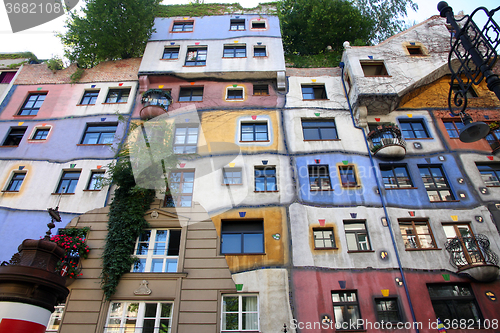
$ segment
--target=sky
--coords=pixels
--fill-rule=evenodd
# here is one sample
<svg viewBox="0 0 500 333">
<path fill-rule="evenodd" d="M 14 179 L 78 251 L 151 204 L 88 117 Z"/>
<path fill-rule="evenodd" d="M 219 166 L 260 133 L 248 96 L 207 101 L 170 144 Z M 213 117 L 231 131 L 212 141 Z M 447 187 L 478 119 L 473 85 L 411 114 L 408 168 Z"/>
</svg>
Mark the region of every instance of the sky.
<svg viewBox="0 0 500 333">
<path fill-rule="evenodd" d="M 33 52 L 39 59 L 48 59 L 54 56 L 58 56 L 62 58 L 64 54 L 63 47 L 59 39 L 54 35 L 65 31 L 64 27 L 67 14 L 44 24 L 21 32 L 13 33 L 10 26 L 5 6 L 0 5 L 0 53 L 20 52 L 29 51 Z M 437 6 L 438 0 L 413 0 L 418 4 L 419 8 L 417 12 L 410 10 L 407 20 L 408 23 L 419 23 L 434 15 L 438 15 Z M 498 6 L 498 0 L 481 0 L 477 1 L 463 0 L 447 0 L 448 4 L 453 8 L 455 14 L 462 10 L 466 14 L 470 14 L 477 6 L 483 6 L 491 10 Z M 239 2 L 243 7 L 250 8 L 256 7 L 260 1 L 256 0 L 214 0 L 216 1 L 205 0 L 205 3 L 213 2 L 220 3 L 230 3 Z M 187 4 L 191 0 L 164 0 L 162 4 Z M 500 24 L 500 15 L 496 15 L 496 21 Z M 84 2 L 80 0 L 80 4 Z"/>
</svg>

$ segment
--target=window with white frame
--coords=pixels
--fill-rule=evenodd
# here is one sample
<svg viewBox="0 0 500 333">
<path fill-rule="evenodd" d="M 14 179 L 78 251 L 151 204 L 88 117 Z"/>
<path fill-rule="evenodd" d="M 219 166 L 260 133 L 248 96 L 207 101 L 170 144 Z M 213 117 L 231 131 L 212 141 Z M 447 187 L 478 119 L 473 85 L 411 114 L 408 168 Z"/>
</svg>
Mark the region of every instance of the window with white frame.
<svg viewBox="0 0 500 333">
<path fill-rule="evenodd" d="M 138 238 L 136 244 L 134 254 L 138 259 L 132 270 L 134 272 L 165 272 L 170 273 L 177 272 L 180 242 L 181 233 L 181 229 L 152 229 L 148 230 L 144 230 Z"/>
<path fill-rule="evenodd" d="M 231 331 L 259 331 L 259 312 L 258 295 L 222 295 L 222 311 L 221 330 L 222 332 Z"/>
<path fill-rule="evenodd" d="M 104 333 L 127 333 L 131 332 L 152 333 L 170 333 L 171 329 L 173 309 L 173 302 L 117 302 L 113 301 L 110 305 Z"/>
<path fill-rule="evenodd" d="M 179 125 L 175 127 L 174 154 L 185 154 L 196 153 L 198 137 L 198 126 L 194 127 L 191 125 Z"/>
<path fill-rule="evenodd" d="M 46 140 L 50 131 L 50 127 L 36 127 L 32 134 L 32 137 L 29 139 L 32 140 L 41 141 Z"/>
<path fill-rule="evenodd" d="M 49 321 L 46 327 L 46 331 L 44 332 L 57 332 L 59 329 L 64 311 L 65 305 L 64 303 L 63 303 L 56 306 L 55 307 L 49 319 Z"/>
</svg>

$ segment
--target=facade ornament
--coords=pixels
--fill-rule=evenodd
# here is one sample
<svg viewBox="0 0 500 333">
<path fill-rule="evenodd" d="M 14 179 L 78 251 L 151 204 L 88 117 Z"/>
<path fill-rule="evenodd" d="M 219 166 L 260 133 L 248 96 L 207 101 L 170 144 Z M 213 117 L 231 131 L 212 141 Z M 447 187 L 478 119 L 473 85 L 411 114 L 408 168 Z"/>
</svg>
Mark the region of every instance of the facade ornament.
<svg viewBox="0 0 500 333">
<path fill-rule="evenodd" d="M 144 296 L 149 295 L 152 293 L 151 289 L 148 288 L 148 281 L 146 280 L 142 280 L 138 289 L 134 291 L 135 296 L 136 295 L 140 295 Z"/>
</svg>

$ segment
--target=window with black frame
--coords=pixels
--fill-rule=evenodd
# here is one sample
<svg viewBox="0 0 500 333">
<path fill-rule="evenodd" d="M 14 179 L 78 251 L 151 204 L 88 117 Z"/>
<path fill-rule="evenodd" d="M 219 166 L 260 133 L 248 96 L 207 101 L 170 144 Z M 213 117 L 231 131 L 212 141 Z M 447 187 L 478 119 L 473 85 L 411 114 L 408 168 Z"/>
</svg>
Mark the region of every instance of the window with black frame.
<svg viewBox="0 0 500 333">
<path fill-rule="evenodd" d="M 302 123 L 303 135 L 305 141 L 333 140 L 338 139 L 337 128 L 334 119 L 302 119 Z"/>
<path fill-rule="evenodd" d="M 272 192 L 277 191 L 276 172 L 276 168 L 273 166 L 267 166 L 263 167 L 255 167 L 255 192 Z"/>
<path fill-rule="evenodd" d="M 382 176 L 383 182 L 386 189 L 411 188 L 413 187 L 413 185 L 407 169 L 406 165 L 381 164 L 379 165 Z"/>
<path fill-rule="evenodd" d="M 483 319 L 482 314 L 474 296 L 474 294 L 470 284 L 463 283 L 448 283 L 444 284 L 428 284 L 427 286 L 429 294 L 436 317 L 442 321 L 447 320 L 471 320 L 471 322 L 475 327 Z"/>
<path fill-rule="evenodd" d="M 345 330 L 352 329 L 352 324 L 355 324 L 356 329 L 361 329 L 363 328 L 362 324 L 358 324 L 358 320 L 361 319 L 358 300 L 356 291 L 332 291 L 332 296 L 333 308 L 335 323 L 335 328 L 338 330 Z"/>
<path fill-rule="evenodd" d="M 332 189 L 330 177 L 329 169 L 328 165 L 309 165 L 308 168 L 309 178 L 310 190 L 313 191 L 330 190 Z"/>
<path fill-rule="evenodd" d="M 479 172 L 483 181 L 487 187 L 493 187 L 500 186 L 500 164 L 496 163 L 481 164 L 477 163 L 476 163 Z"/>
<path fill-rule="evenodd" d="M 221 254 L 264 254 L 264 229 L 263 220 L 238 220 L 236 221 L 222 221 L 221 228 Z"/>
<path fill-rule="evenodd" d="M 451 188 L 441 166 L 437 165 L 419 165 L 418 167 L 425 187 L 430 201 L 432 202 L 451 201 L 456 200 L 451 190 Z"/>
</svg>

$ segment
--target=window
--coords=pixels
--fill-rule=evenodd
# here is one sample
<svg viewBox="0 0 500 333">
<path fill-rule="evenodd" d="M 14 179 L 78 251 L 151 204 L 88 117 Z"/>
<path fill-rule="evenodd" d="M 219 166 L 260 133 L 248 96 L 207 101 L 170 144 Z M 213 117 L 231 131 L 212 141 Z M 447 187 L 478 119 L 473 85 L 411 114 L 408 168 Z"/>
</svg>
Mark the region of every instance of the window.
<svg viewBox="0 0 500 333">
<path fill-rule="evenodd" d="M 246 46 L 233 46 L 235 45 L 227 46 L 227 44 L 224 48 L 223 57 L 228 58 L 237 58 L 246 57 Z"/>
<path fill-rule="evenodd" d="M 95 90 L 91 91 L 85 91 L 81 101 L 80 104 L 81 105 L 92 105 L 96 104 L 96 102 L 99 92 L 99 90 Z"/>
<path fill-rule="evenodd" d="M 462 267 L 481 264 L 484 264 L 485 262 L 481 249 L 468 223 L 461 223 L 459 224 L 455 223 L 451 224 L 447 223 L 442 225 L 446 236 L 449 241 L 452 240 L 452 246 L 446 250 L 450 251 L 451 249 L 452 261 L 458 267 Z"/>
<path fill-rule="evenodd" d="M 265 21 L 254 21 L 251 23 L 252 27 L 250 28 L 255 29 L 265 29 L 266 27 L 266 25 Z"/>
<path fill-rule="evenodd" d="M 401 321 L 401 317 L 399 308 L 397 298 L 379 298 L 375 300 L 377 314 L 377 318 L 379 322 L 388 322 L 395 323 Z"/>
<path fill-rule="evenodd" d="M 165 200 L 165 205 L 169 207 L 192 207 L 192 199 L 194 183 L 194 171 L 177 171 L 171 173 L 169 179 L 169 184 L 170 194 L 167 194 Z"/>
<path fill-rule="evenodd" d="M 345 165 L 338 167 L 342 187 L 354 187 L 358 186 L 357 178 L 355 174 L 354 166 L 352 165 L 343 166 Z"/>
<path fill-rule="evenodd" d="M 172 30 L 172 32 L 191 32 L 193 31 L 194 21 L 184 21 L 182 22 L 174 22 Z"/>
<path fill-rule="evenodd" d="M 16 73 L 16 71 L 12 71 L 14 72 L 1 72 L 0 75 L 0 84 L 7 84 L 11 82 L 11 81 L 14 77 Z"/>
<path fill-rule="evenodd" d="M 314 228 L 313 231 L 313 236 L 315 249 L 327 249 L 336 248 L 334 236 L 333 228 Z"/>
<path fill-rule="evenodd" d="M 32 138 L 30 139 L 35 140 L 46 140 L 50 130 L 50 128 L 37 128 Z"/>
<path fill-rule="evenodd" d="M 6 189 L 6 191 L 19 191 L 22 184 L 24 180 L 26 174 L 24 173 L 17 172 L 13 173 L 12 177 Z"/>
<path fill-rule="evenodd" d="M 327 97 L 324 85 L 302 85 L 302 95 L 304 100 L 327 99 Z"/>
<path fill-rule="evenodd" d="M 229 100 L 243 99 L 243 89 L 227 89 L 227 94 L 226 99 Z"/>
<path fill-rule="evenodd" d="M 429 138 L 429 135 L 426 129 L 422 120 L 403 120 L 405 121 L 400 121 L 400 125 L 401 131 L 405 139 L 425 138 Z"/>
<path fill-rule="evenodd" d="M 338 139 L 338 137 L 335 122 L 333 119 L 313 120 L 306 120 L 302 119 L 302 125 L 304 140 L 333 140 Z"/>
<path fill-rule="evenodd" d="M 370 133 L 373 131 L 377 131 L 377 134 L 374 134 L 370 135 L 370 139 L 373 145 L 373 146 L 382 145 L 383 145 L 383 143 L 382 139 L 393 139 L 397 137 L 393 131 L 389 129 L 384 130 L 380 130 L 379 126 L 389 125 L 389 123 L 376 123 L 374 124 L 369 124 L 369 129 Z M 394 142 L 394 140 L 387 140 L 390 142 Z"/>
<path fill-rule="evenodd" d="M 176 126 L 175 131 L 175 138 L 173 148 L 175 154 L 185 154 L 196 153 L 197 148 L 198 132 L 198 127 L 180 126 Z"/>
<path fill-rule="evenodd" d="M 222 295 L 222 312 L 221 310 L 222 317 L 222 331 L 259 331 L 259 312 L 258 297 L 255 295 Z"/>
<path fill-rule="evenodd" d="M 80 173 L 80 171 L 64 171 L 60 180 L 59 184 L 57 188 L 56 193 L 75 193 L 75 189 L 79 179 Z"/>
<path fill-rule="evenodd" d="M 151 230 L 144 230 L 138 238 L 135 247 L 134 254 L 138 259 L 133 268 L 132 272 L 177 272 L 181 233 L 181 229 L 153 229 Z"/>
<path fill-rule="evenodd" d="M 481 175 L 482 179 L 487 187 L 500 186 L 500 165 L 498 164 L 477 164 L 477 167 Z"/>
<path fill-rule="evenodd" d="M 21 109 L 18 114 L 19 115 L 27 116 L 28 115 L 36 115 L 43 103 L 47 94 L 45 93 L 37 93 L 35 94 L 30 94 Z"/>
<path fill-rule="evenodd" d="M 167 47 L 166 49 L 165 47 L 163 54 L 162 59 L 178 59 L 180 47 Z"/>
<path fill-rule="evenodd" d="M 259 220 L 250 221 L 248 220 L 240 220 L 236 221 L 222 221 L 221 232 L 221 254 L 238 254 L 242 253 L 251 254 L 260 254 L 264 253 L 264 244 L 263 221 Z"/>
<path fill-rule="evenodd" d="M 434 239 L 432 232 L 428 224 L 428 220 L 399 220 L 399 225 L 400 229 L 406 249 L 418 249 L 437 248 Z"/>
<path fill-rule="evenodd" d="M 268 134 L 267 123 L 243 123 L 242 121 L 241 126 L 241 142 L 264 141 L 268 141 Z"/>
<path fill-rule="evenodd" d="M 335 326 L 338 329 L 349 329 L 352 327 L 351 324 L 356 323 L 358 329 L 362 329 L 362 325 L 357 325 L 357 321 L 361 319 L 357 297 L 356 291 L 332 291 L 332 298 L 334 314 Z"/>
<path fill-rule="evenodd" d="M 268 85 L 253 85 L 253 95 L 259 95 L 263 96 L 265 95 L 269 95 L 269 90 Z"/>
<path fill-rule="evenodd" d="M 59 304 L 54 307 L 54 312 L 52 312 L 45 332 L 57 332 L 59 329 L 62 319 L 63 311 L 64 313 L 65 304 Z"/>
<path fill-rule="evenodd" d="M 460 121 L 444 121 L 444 124 L 450 138 L 459 138 L 460 129 L 461 131 L 465 125 Z"/>
<path fill-rule="evenodd" d="M 254 47 L 254 57 L 266 57 L 267 55 L 266 51 L 266 47 L 265 46 L 262 46 L 258 47 Z"/>
<path fill-rule="evenodd" d="M 230 30 L 233 31 L 238 31 L 245 30 L 245 20 L 243 19 L 231 19 L 230 22 Z"/>
<path fill-rule="evenodd" d="M 330 190 L 332 189 L 331 184 L 329 169 L 328 165 L 308 165 L 309 181 L 311 191 Z"/>
<path fill-rule="evenodd" d="M 103 181 L 105 172 L 103 171 L 92 171 L 87 188 L 87 190 L 99 190 L 103 187 L 102 182 Z"/>
<path fill-rule="evenodd" d="M 28 127 L 11 127 L 9 131 L 9 133 L 4 141 L 3 146 L 18 146 L 20 143 L 24 135 L 27 128 Z"/>
<path fill-rule="evenodd" d="M 366 227 L 365 222 L 361 221 L 355 221 L 351 222 L 344 222 L 344 227 L 347 241 L 348 251 L 370 251 L 371 248 Z"/>
<path fill-rule="evenodd" d="M 499 147 L 500 147 L 500 128 L 496 128 L 498 129 L 490 130 L 490 132 L 485 138 L 489 144 L 492 149 L 495 150 Z"/>
<path fill-rule="evenodd" d="M 117 123 L 110 123 L 106 124 L 87 124 L 86 130 L 82 139 L 81 144 L 112 144 L 117 127 Z"/>
<path fill-rule="evenodd" d="M 225 185 L 229 185 L 242 184 L 242 172 L 241 168 L 224 168 L 223 171 L 223 184 Z"/>
<path fill-rule="evenodd" d="M 203 99 L 203 87 L 189 88 L 185 87 L 181 87 L 180 89 L 179 98 L 179 102 L 190 101 L 202 101 Z"/>
<path fill-rule="evenodd" d="M 105 103 L 127 103 L 130 92 L 130 88 L 126 89 L 110 89 L 108 92 Z"/>
<path fill-rule="evenodd" d="M 411 45 L 413 46 L 406 46 L 406 48 L 410 56 L 420 55 L 424 55 L 422 48 L 419 46 Z"/>
<path fill-rule="evenodd" d="M 409 188 L 413 187 L 413 185 L 407 169 L 405 165 L 390 165 L 392 164 L 385 165 L 381 164 L 380 169 L 382 176 L 385 189 L 404 188 Z"/>
<path fill-rule="evenodd" d="M 207 48 L 205 47 L 203 48 L 188 48 L 186 56 L 185 66 L 202 66 L 206 65 L 207 52 Z"/>
<path fill-rule="evenodd" d="M 276 176 L 276 167 L 267 166 L 265 167 L 255 167 L 255 192 L 277 191 Z"/>
<path fill-rule="evenodd" d="M 389 76 L 383 61 L 361 61 L 360 63 L 365 77 L 368 76 Z"/>
<path fill-rule="evenodd" d="M 447 180 L 441 167 L 439 166 L 419 166 L 420 174 L 424 183 L 430 202 L 450 201 L 455 200 L 452 192 Z"/>
<path fill-rule="evenodd" d="M 475 324 L 483 318 L 479 307 L 475 299 L 472 289 L 469 284 L 428 284 L 427 286 L 429 294 L 436 317 L 442 321 L 447 320 L 473 320 Z"/>
<path fill-rule="evenodd" d="M 167 333 L 171 333 L 171 326 L 173 310 L 173 302 L 111 302 L 106 325 L 104 329 L 104 333 L 120 333 L 131 332 L 154 333 L 162 332 Z"/>
<path fill-rule="evenodd" d="M 475 91 L 472 86 L 466 91 L 466 97 L 469 98 L 473 98 L 478 97 L 477 93 Z M 461 92 L 461 89 L 459 84 L 455 83 L 456 84 L 452 84 L 452 90 L 454 94 Z"/>
</svg>

